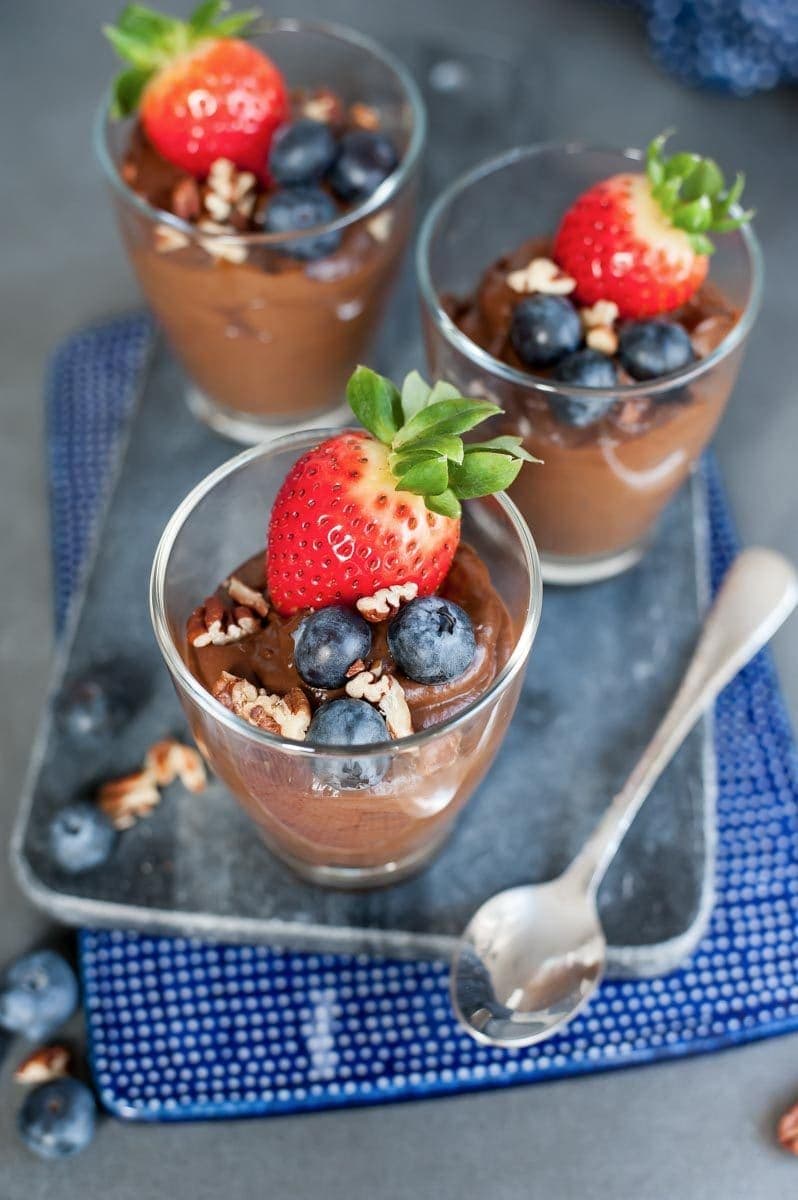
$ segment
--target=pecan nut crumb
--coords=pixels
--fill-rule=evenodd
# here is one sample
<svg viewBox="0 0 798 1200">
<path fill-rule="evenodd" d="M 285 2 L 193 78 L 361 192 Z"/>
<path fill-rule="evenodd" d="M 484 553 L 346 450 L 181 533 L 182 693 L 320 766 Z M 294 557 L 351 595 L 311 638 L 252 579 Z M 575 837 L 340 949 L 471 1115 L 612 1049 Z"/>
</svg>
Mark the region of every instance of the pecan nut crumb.
<svg viewBox="0 0 798 1200">
<path fill-rule="evenodd" d="M 562 271 L 553 260 L 542 257 L 532 259 L 526 267 L 510 272 L 507 277 L 507 284 L 513 290 L 521 294 L 542 293 L 556 295 L 565 295 L 570 293 L 576 288 L 576 281 Z"/>
<path fill-rule="evenodd" d="M 366 665 L 363 659 L 361 657 L 353 662 L 347 670 L 345 678 L 350 679 L 356 676 L 366 669 Z"/>
<path fill-rule="evenodd" d="M 366 222 L 366 228 L 368 232 L 375 241 L 381 244 L 387 242 L 392 232 L 394 221 L 394 213 L 389 209 L 380 212 Z"/>
<path fill-rule="evenodd" d="M 396 678 L 388 674 L 377 674 L 373 668 L 363 671 L 348 681 L 345 687 L 346 694 L 355 699 L 362 699 L 377 706 L 385 719 L 389 734 L 394 739 L 403 738 L 413 733 L 412 719 L 403 688 Z M 379 669 L 381 673 L 381 663 Z"/>
<path fill-rule="evenodd" d="M 357 599 L 356 606 L 361 615 L 370 623 L 377 623 L 398 612 L 402 604 L 416 598 L 418 591 L 418 586 L 413 581 L 403 584 L 395 584 L 378 590 L 373 596 Z"/>
<path fill-rule="evenodd" d="M 154 233 L 154 245 L 157 253 L 166 254 L 185 248 L 189 243 L 189 237 L 181 231 L 167 224 L 160 223 L 155 226 Z"/>
<path fill-rule="evenodd" d="M 579 315 L 583 326 L 586 330 L 599 327 L 613 327 L 619 318 L 619 308 L 614 302 L 606 300 L 598 300 L 594 305 L 584 307 L 579 310 Z"/>
<path fill-rule="evenodd" d="M 212 688 L 212 695 L 236 715 L 254 726 L 296 741 L 304 741 L 311 719 L 311 708 L 305 693 L 299 688 L 292 688 L 283 696 L 273 695 L 247 681 L 228 672 L 223 672 Z"/>
<path fill-rule="evenodd" d="M 585 336 L 585 342 L 588 347 L 604 355 L 612 356 L 618 351 L 618 336 L 615 330 L 610 326 L 599 326 L 588 327 Z"/>
<path fill-rule="evenodd" d="M 13 1077 L 16 1082 L 27 1085 L 36 1085 L 69 1075 L 71 1059 L 70 1051 L 64 1045 L 52 1045 L 35 1049 L 17 1066 Z"/>
<path fill-rule="evenodd" d="M 248 636 L 260 628 L 260 618 L 252 608 L 247 605 L 238 604 L 228 610 L 217 596 L 211 596 L 190 615 L 187 624 L 187 639 L 192 646 L 199 648 L 209 645 L 226 645 Z"/>
<path fill-rule="evenodd" d="M 349 107 L 348 114 L 350 123 L 356 128 L 368 131 L 378 131 L 381 126 L 381 119 L 377 110 L 371 106 L 360 102 L 355 102 Z"/>
<path fill-rule="evenodd" d="M 777 1137 L 780 1144 L 783 1148 L 793 1154 L 798 1156 L 798 1102 L 782 1115 L 777 1125 Z"/>
<path fill-rule="evenodd" d="M 194 748 L 181 743 L 173 738 L 165 738 L 155 743 L 149 750 L 145 758 L 144 767 L 158 787 L 167 787 L 178 778 L 188 790 L 195 794 L 203 791 L 207 783 L 207 777 L 204 763 L 198 751 Z"/>
<path fill-rule="evenodd" d="M 236 239 L 236 232 L 232 225 L 222 224 L 209 218 L 198 221 L 198 229 L 216 236 L 199 239 L 201 246 L 211 257 L 221 261 L 225 261 L 238 265 L 246 261 L 248 253 L 246 245 Z"/>
<path fill-rule="evenodd" d="M 343 123 L 344 117 L 344 109 L 340 97 L 329 88 L 320 88 L 309 93 L 299 90 L 292 97 L 294 111 L 300 116 L 328 124 L 339 125 Z"/>
<path fill-rule="evenodd" d="M 240 171 L 230 159 L 218 158 L 211 164 L 202 198 L 202 203 L 206 212 L 212 221 L 222 224 L 229 222 L 236 229 L 245 228 L 254 210 L 257 197 L 257 178 L 252 172 Z"/>
<path fill-rule="evenodd" d="M 144 769 L 107 782 L 101 786 L 98 795 L 98 804 L 117 830 L 124 830 L 131 828 L 138 819 L 148 817 L 157 806 L 160 800 L 160 793 L 149 770 Z"/>
<path fill-rule="evenodd" d="M 237 604 L 252 609 L 260 618 L 265 618 L 269 612 L 269 604 L 262 592 L 250 587 L 237 577 L 233 575 L 225 581 L 225 586 L 232 600 Z"/>
</svg>

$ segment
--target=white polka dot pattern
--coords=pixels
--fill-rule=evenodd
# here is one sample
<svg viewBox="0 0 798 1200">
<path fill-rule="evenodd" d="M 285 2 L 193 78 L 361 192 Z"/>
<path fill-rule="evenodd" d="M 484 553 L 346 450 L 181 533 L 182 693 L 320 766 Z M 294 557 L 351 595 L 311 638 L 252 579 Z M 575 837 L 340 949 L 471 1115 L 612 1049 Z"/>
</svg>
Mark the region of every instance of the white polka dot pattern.
<svg viewBox="0 0 798 1200">
<path fill-rule="evenodd" d="M 499 1052 L 479 1046 L 459 1031 L 450 1013 L 446 964 L 285 952 L 265 947 L 229 946 L 109 931 L 81 933 L 81 960 L 94 1075 L 106 1106 L 125 1116 L 154 1120 L 269 1113 L 455 1092 L 574 1074 L 706 1051 L 798 1027 L 798 809 L 798 762 L 770 658 L 763 653 L 730 686 L 718 701 L 716 723 L 719 790 L 718 899 L 707 934 L 687 965 L 664 979 L 606 982 L 589 1008 L 560 1036 L 527 1051 Z M 50 381 L 49 426 L 59 595 L 66 597 L 76 574 L 103 474 L 147 351 L 148 324 L 139 318 L 78 335 L 59 352 Z M 712 460 L 705 467 L 711 509 L 713 582 L 716 586 L 736 551 L 736 540 Z"/>
</svg>

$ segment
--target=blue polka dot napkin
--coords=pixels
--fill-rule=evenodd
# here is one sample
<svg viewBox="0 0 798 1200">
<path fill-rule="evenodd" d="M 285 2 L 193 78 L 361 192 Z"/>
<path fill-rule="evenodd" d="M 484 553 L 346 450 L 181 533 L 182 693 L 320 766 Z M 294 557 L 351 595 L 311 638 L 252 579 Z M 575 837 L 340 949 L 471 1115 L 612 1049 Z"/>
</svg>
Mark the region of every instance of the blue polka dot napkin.
<svg viewBox="0 0 798 1200">
<path fill-rule="evenodd" d="M 588 1072 L 712 1050 L 798 1028 L 798 759 L 771 660 L 765 652 L 740 674 L 718 700 L 715 727 L 719 785 L 717 878 L 718 898 L 706 936 L 683 968 L 662 979 L 605 982 L 591 1005 L 560 1035 L 530 1050 L 496 1051 L 478 1045 L 460 1031 L 452 1017 L 447 992 L 447 964 L 306 953 L 110 931 L 82 931 L 81 954 L 92 1067 L 102 1101 L 121 1117 L 150 1120 L 256 1115 L 451 1093 Z M 49 377 L 47 407 L 57 611 L 61 620 L 87 545 L 92 519 L 145 363 L 152 334 L 145 317 L 116 320 L 72 337 L 55 354 Z M 712 586 L 717 586 L 738 547 L 716 470 L 710 460 L 705 466 L 712 530 Z"/>
</svg>

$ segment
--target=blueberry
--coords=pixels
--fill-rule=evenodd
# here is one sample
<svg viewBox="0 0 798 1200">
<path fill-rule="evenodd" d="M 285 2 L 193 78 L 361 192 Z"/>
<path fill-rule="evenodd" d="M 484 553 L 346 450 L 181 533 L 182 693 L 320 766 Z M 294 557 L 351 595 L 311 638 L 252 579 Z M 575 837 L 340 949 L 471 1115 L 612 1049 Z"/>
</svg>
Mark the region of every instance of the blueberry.
<svg viewBox="0 0 798 1200">
<path fill-rule="evenodd" d="M 362 130 L 347 132 L 341 139 L 338 154 L 329 175 L 330 185 L 340 198 L 350 202 L 363 200 L 372 194 L 395 169 L 400 161 L 392 140 L 382 133 Z"/>
<path fill-rule="evenodd" d="M 390 741 L 390 737 L 384 720 L 378 711 L 364 700 L 341 698 L 322 705 L 313 716 L 307 735 L 307 741 L 315 745 L 360 746 Z M 327 759 L 319 769 L 324 782 L 336 787 L 357 788 L 375 785 L 383 778 L 389 763 L 387 755 L 374 758 L 352 759 Z"/>
<path fill-rule="evenodd" d="M 19 1112 L 17 1122 L 21 1138 L 30 1149 L 42 1159 L 59 1159 L 69 1157 L 85 1149 L 94 1135 L 97 1113 L 93 1094 L 85 1084 L 70 1078 L 60 1078 L 36 1087 L 27 1096 Z"/>
<path fill-rule="evenodd" d="M 298 184 L 313 183 L 322 178 L 332 164 L 337 149 L 335 140 L 327 124 L 307 118 L 303 118 L 280 128 L 274 136 L 268 158 L 268 170 L 275 181 L 282 185 L 293 186 Z"/>
<path fill-rule="evenodd" d="M 26 955 L 17 960 L 7 971 L 0 994 L 0 1026 L 11 1032 L 19 1033 L 33 1041 L 46 1038 L 71 1017 L 78 1005 L 78 984 L 73 970 L 61 956 L 53 951 L 43 950 Z"/>
<path fill-rule="evenodd" d="M 586 347 L 568 355 L 557 364 L 552 372 L 552 377 L 565 383 L 591 388 L 613 388 L 618 382 L 617 370 L 612 360 L 605 355 Z M 615 401 L 614 397 L 602 397 L 583 395 L 550 394 L 548 400 L 550 408 L 556 418 L 566 424 L 581 428 L 596 422 L 609 411 Z"/>
<path fill-rule="evenodd" d="M 619 340 L 619 355 L 622 365 L 634 379 L 642 381 L 650 380 L 675 372 L 689 365 L 694 359 L 692 344 L 686 330 L 676 322 L 658 318 L 653 320 L 627 322 L 621 329 Z"/>
<path fill-rule="evenodd" d="M 326 224 L 339 216 L 333 199 L 318 187 L 306 186 L 280 190 L 274 193 L 264 209 L 263 223 L 266 233 L 285 234 Z M 294 240 L 284 246 L 284 253 L 301 260 L 312 261 L 333 253 L 338 249 L 341 241 L 341 231 L 331 230 L 311 237 Z"/>
<path fill-rule="evenodd" d="M 349 667 L 359 659 L 366 659 L 371 649 L 372 638 L 370 626 L 357 612 L 344 606 L 334 605 L 319 610 L 305 617 L 294 633 L 295 653 L 295 665 L 302 679 L 310 686 L 324 688 L 337 688 L 345 685 Z"/>
<path fill-rule="evenodd" d="M 521 301 L 515 306 L 510 329 L 510 342 L 525 366 L 536 367 L 552 366 L 565 355 L 576 350 L 582 342 L 582 326 L 576 310 L 571 301 L 562 296 L 536 294 Z"/>
<path fill-rule="evenodd" d="M 86 737 L 109 731 L 114 724 L 113 702 L 107 688 L 98 679 L 87 678 L 76 681 L 69 685 L 61 695 L 58 702 L 57 713 L 59 722 L 70 735 L 78 737 Z"/>
<path fill-rule="evenodd" d="M 469 667 L 476 653 L 476 642 L 470 618 L 463 609 L 451 601 L 435 596 L 428 596 L 411 601 L 401 609 L 388 627 L 388 644 L 390 652 L 403 673 L 417 682 L 430 684 L 443 682 L 459 676 Z"/>
<path fill-rule="evenodd" d="M 76 874 L 90 870 L 107 860 L 115 843 L 116 835 L 114 828 L 103 812 L 94 804 L 83 801 L 67 805 L 58 811 L 50 823 L 48 834 L 51 857 L 59 867 L 70 874 Z"/>
</svg>

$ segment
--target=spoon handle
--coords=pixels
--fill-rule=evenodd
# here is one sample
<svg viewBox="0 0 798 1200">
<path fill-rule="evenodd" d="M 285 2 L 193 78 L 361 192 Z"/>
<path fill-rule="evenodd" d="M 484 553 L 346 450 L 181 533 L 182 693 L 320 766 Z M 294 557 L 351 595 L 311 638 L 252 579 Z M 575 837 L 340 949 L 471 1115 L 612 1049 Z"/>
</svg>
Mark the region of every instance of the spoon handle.
<svg viewBox="0 0 798 1200">
<path fill-rule="evenodd" d="M 595 892 L 634 817 L 661 774 L 696 722 L 730 680 L 771 638 L 798 602 L 798 576 L 790 563 L 778 552 L 762 548 L 750 548 L 741 553 L 729 570 L 704 625 L 683 681 L 662 721 L 621 791 L 616 795 L 585 846 L 568 869 L 568 877 L 575 878 L 591 892 Z"/>
</svg>

